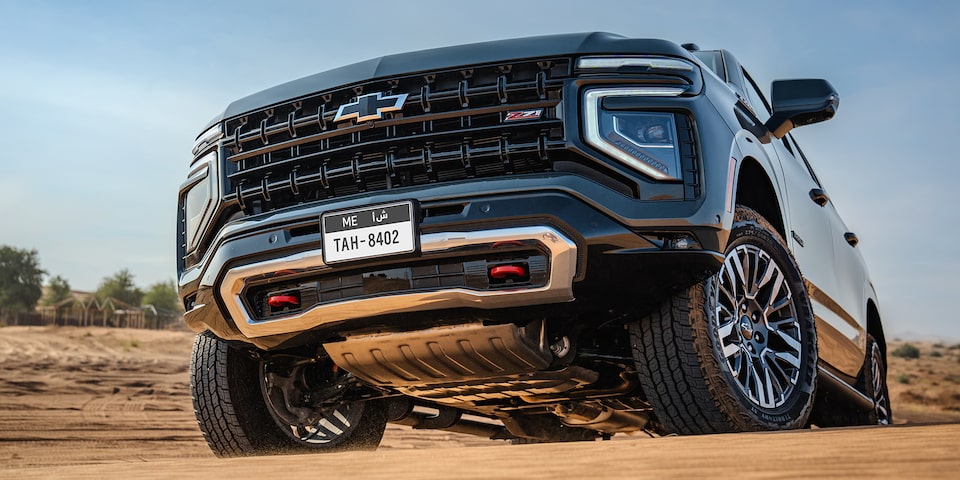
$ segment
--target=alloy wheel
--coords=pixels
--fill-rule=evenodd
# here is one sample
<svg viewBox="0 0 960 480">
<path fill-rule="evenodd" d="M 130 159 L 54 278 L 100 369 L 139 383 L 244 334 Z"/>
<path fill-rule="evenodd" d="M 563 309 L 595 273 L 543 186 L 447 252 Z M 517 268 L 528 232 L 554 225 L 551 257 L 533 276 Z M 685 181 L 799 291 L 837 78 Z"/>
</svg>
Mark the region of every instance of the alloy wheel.
<svg viewBox="0 0 960 480">
<path fill-rule="evenodd" d="M 355 429 L 363 414 L 363 405 L 355 403 L 340 403 L 331 395 L 344 390 L 338 382 L 347 373 L 334 370 L 329 371 L 316 364 L 295 365 L 291 368 L 277 368 L 261 362 L 261 387 L 267 407 L 275 421 L 293 438 L 304 443 L 318 445 L 329 444 L 340 438 L 345 438 Z"/>
<path fill-rule="evenodd" d="M 735 384 L 750 402 L 765 409 L 773 409 L 783 406 L 797 387 L 801 370 L 801 360 L 804 356 L 800 324 L 789 279 L 785 277 L 784 271 L 768 253 L 756 245 L 742 243 L 728 253 L 718 276 L 717 286 L 716 323 L 720 350 Z"/>
<path fill-rule="evenodd" d="M 874 406 L 878 424 L 882 425 L 886 425 L 890 423 L 890 404 L 885 382 L 885 372 L 882 353 L 878 345 L 874 342 L 871 349 L 871 373 L 872 381 Z"/>
</svg>

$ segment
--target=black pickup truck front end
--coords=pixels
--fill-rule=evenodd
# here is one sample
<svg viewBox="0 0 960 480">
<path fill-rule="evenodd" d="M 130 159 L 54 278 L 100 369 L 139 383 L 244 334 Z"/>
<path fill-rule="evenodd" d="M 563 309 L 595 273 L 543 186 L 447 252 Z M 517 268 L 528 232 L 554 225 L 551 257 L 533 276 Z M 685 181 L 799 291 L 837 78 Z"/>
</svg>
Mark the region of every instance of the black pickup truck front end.
<svg viewBox="0 0 960 480">
<path fill-rule="evenodd" d="M 583 328 L 651 310 L 672 294 L 719 269 L 732 215 L 729 120 L 703 92 L 716 82 L 685 49 L 668 42 L 589 34 L 505 41 L 383 57 L 282 85 L 234 103 L 198 138 L 190 173 L 180 192 L 178 240 L 179 284 L 190 328 L 269 349 L 340 339 L 357 332 L 406 331 L 477 321 L 499 324 L 563 317 Z M 356 216 L 382 217 L 393 214 L 384 231 Z M 343 236 L 352 227 L 363 235 Z"/>
</svg>

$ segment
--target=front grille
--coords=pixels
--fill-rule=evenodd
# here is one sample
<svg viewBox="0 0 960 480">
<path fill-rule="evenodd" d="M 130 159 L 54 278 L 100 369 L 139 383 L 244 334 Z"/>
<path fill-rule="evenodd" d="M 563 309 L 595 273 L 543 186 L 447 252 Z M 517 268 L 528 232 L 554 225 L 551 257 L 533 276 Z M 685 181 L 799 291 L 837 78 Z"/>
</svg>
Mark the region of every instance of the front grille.
<svg viewBox="0 0 960 480">
<path fill-rule="evenodd" d="M 371 81 L 324 92 L 227 120 L 223 143 L 226 201 L 236 201 L 247 214 L 259 213 L 300 203 L 386 189 L 468 179 L 550 171 L 553 156 L 564 150 L 563 125 L 556 111 L 564 81 L 572 76 L 570 58 L 552 58 L 497 65 L 486 65 Z M 386 113 L 383 120 L 358 124 L 351 122 L 332 123 L 338 107 L 366 93 L 408 94 L 402 112 Z M 504 120 L 509 111 L 543 109 L 540 118 L 510 122 Z"/>
</svg>

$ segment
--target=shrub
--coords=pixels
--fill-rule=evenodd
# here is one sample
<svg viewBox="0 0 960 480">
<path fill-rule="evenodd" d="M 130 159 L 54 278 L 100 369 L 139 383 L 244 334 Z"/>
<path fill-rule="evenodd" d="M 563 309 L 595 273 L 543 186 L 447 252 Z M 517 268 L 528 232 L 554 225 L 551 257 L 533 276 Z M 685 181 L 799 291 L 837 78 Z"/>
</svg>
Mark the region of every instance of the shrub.
<svg viewBox="0 0 960 480">
<path fill-rule="evenodd" d="M 930 352 L 929 356 L 932 357 L 941 357 L 943 356 L 942 353 L 937 350 L 934 350 Z"/>
<path fill-rule="evenodd" d="M 902 373 L 898 375 L 897 374 L 896 380 L 898 383 L 905 384 L 909 384 L 910 382 L 910 377 L 908 374 Z"/>
<path fill-rule="evenodd" d="M 902 358 L 915 359 L 919 358 L 920 354 L 919 349 L 915 346 L 909 343 L 905 343 L 894 350 L 892 353 L 893 356 Z"/>
<path fill-rule="evenodd" d="M 122 342 L 122 347 L 125 353 L 126 352 L 130 352 L 132 348 L 138 348 L 139 344 L 138 340 L 134 339 L 130 340 L 126 340 Z"/>
</svg>

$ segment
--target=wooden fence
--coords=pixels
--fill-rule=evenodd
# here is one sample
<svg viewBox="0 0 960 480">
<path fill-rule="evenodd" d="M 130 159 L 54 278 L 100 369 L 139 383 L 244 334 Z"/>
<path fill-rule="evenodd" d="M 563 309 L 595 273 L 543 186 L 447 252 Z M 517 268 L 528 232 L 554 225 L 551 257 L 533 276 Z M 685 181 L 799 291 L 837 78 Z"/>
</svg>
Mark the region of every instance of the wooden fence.
<svg viewBox="0 0 960 480">
<path fill-rule="evenodd" d="M 179 313 L 159 310 L 150 305 L 139 307 L 135 307 L 113 298 L 107 298 L 102 302 L 92 295 L 71 297 L 54 305 L 36 307 L 36 312 L 13 314 L 9 314 L 0 320 L 0 325 L 14 326 L 19 325 L 48 326 L 100 326 L 104 327 L 162 329 L 176 328 L 182 325 L 182 317 Z"/>
</svg>

